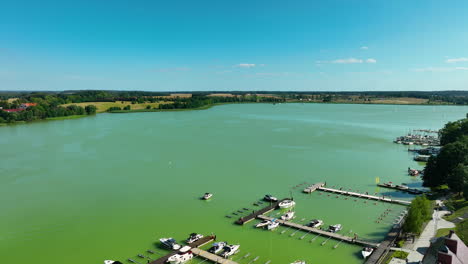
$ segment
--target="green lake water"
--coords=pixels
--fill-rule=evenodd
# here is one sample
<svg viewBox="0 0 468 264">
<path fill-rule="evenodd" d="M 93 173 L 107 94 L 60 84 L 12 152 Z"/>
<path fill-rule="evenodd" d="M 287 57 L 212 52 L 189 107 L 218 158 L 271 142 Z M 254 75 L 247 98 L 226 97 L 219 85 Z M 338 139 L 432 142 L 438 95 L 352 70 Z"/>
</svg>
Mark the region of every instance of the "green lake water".
<svg viewBox="0 0 468 264">
<path fill-rule="evenodd" d="M 420 179 L 407 176 L 406 167 L 422 168 L 423 164 L 414 162 L 406 147 L 391 143 L 394 138 L 416 128 L 439 129 L 447 122 L 463 118 L 468 111 L 468 107 L 454 106 L 429 106 L 310 104 L 244 104 L 219 106 L 201 111 L 120 114 L 100 114 L 94 117 L 73 120 L 42 122 L 0 128 L 0 257 L 2 263 L 69 264 L 101 264 L 105 258 L 126 261 L 129 257 L 143 263 L 136 255 L 150 249 L 160 254 L 166 253 L 159 247 L 158 238 L 170 236 L 182 241 L 190 232 L 215 233 L 220 240 L 241 244 L 241 252 L 233 259 L 244 264 L 259 256 L 255 263 L 288 263 L 301 258 L 310 263 L 361 263 L 360 247 L 342 243 L 334 250 L 337 240 L 330 240 L 322 247 L 323 237 L 310 242 L 314 235 L 296 232 L 279 227 L 274 233 L 253 228 L 254 222 L 238 227 L 225 216 L 242 208 L 257 209 L 252 203 L 270 193 L 282 198 L 292 194 L 297 203 L 295 220 L 321 218 L 326 225 L 340 223 L 344 226 L 342 234 L 357 233 L 363 240 L 380 241 L 404 206 L 368 202 L 316 192 L 310 195 L 301 194 L 302 188 L 291 188 L 299 184 L 326 181 L 328 185 L 388 195 L 401 199 L 411 199 L 411 196 L 376 187 L 376 178 L 420 187 Z M 202 201 L 198 198 L 205 192 L 214 192 L 212 201 Z M 377 219 L 386 209 L 392 209 L 391 214 L 378 224 Z M 191 263 L 196 264 L 202 261 L 194 258 Z M 249 252 L 249 258 L 238 260 Z"/>
</svg>

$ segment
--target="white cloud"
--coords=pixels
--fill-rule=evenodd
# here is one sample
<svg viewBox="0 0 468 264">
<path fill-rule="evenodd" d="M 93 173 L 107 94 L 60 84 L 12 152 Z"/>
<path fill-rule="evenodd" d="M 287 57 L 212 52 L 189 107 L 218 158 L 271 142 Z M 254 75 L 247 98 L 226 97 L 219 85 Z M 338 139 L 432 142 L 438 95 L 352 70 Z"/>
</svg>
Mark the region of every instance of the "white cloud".
<svg viewBox="0 0 468 264">
<path fill-rule="evenodd" d="M 343 59 L 338 59 L 330 61 L 316 61 L 316 63 L 318 66 L 325 63 L 342 64 L 352 64 L 371 63 L 377 63 L 377 60 L 373 58 L 369 58 L 365 60 L 356 58 L 347 58 Z"/>
<path fill-rule="evenodd" d="M 245 63 L 242 63 L 235 65 L 236 67 L 245 68 L 252 68 L 256 66 L 256 64 Z"/>
<path fill-rule="evenodd" d="M 366 50 L 370 49 L 366 46 L 363 46 L 359 48 L 362 50 Z"/>
<path fill-rule="evenodd" d="M 446 63 L 453 63 L 464 62 L 468 62 L 468 58 L 464 57 L 460 57 L 462 58 L 456 58 L 448 59 L 447 58 Z"/>
<path fill-rule="evenodd" d="M 352 58 L 348 58 L 346 59 L 339 59 L 331 61 L 331 63 L 342 64 L 348 64 L 359 63 L 363 63 L 363 60 L 361 59 Z"/>
<path fill-rule="evenodd" d="M 460 71 L 464 71 L 468 70 L 468 67 L 428 67 L 424 68 L 416 68 L 412 69 L 412 71 L 419 72 L 447 72 Z"/>
</svg>

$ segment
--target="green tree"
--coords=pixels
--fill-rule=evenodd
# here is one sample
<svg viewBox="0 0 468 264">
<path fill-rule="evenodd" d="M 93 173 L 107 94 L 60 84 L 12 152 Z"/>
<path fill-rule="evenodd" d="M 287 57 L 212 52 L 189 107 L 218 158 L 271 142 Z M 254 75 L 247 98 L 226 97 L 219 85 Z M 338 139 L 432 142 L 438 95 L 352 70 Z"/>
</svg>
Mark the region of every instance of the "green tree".
<svg viewBox="0 0 468 264">
<path fill-rule="evenodd" d="M 441 145 L 446 145 L 454 142 L 458 140 L 463 136 L 468 134 L 468 119 L 464 119 L 453 122 L 449 122 L 445 125 L 443 129 L 440 130 L 440 137 Z"/>
<path fill-rule="evenodd" d="M 123 110 L 131 110 L 131 106 L 129 105 L 128 105 L 124 107 Z"/>
<path fill-rule="evenodd" d="M 459 193 L 463 191 L 466 184 L 467 186 L 468 182 L 468 167 L 465 165 L 460 163 L 455 167 L 449 175 L 447 181 L 448 185 L 452 191 L 454 191 Z"/>
<path fill-rule="evenodd" d="M 146 108 L 147 109 L 151 109 L 151 105 L 147 105 Z"/>
<path fill-rule="evenodd" d="M 97 114 L 96 113 L 96 111 L 97 109 L 95 105 L 87 105 L 85 108 L 86 113 L 89 115 Z"/>
<path fill-rule="evenodd" d="M 424 196 L 417 196 L 411 203 L 409 207 L 408 214 L 405 222 L 403 226 L 403 231 L 418 234 L 420 234 L 422 230 L 422 226 L 425 221 L 431 219 L 432 215 L 432 206 L 430 201 Z"/>
</svg>

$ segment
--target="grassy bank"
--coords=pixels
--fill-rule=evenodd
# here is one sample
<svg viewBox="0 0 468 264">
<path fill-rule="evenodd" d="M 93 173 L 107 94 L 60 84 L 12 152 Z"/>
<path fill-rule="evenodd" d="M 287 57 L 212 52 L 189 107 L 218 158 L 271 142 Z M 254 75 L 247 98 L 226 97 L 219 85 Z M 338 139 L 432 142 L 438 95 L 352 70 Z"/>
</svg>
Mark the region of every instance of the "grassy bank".
<svg viewBox="0 0 468 264">
<path fill-rule="evenodd" d="M 445 203 L 452 212 L 452 214 L 443 218 L 449 221 L 453 221 L 460 217 L 462 218 L 468 214 L 468 202 L 462 196 L 455 195 L 445 202 Z M 455 228 L 439 229 L 436 236 L 443 236 L 448 234 L 450 230 L 455 230 L 455 233 L 463 240 L 465 244 L 468 244 L 468 219 L 464 219 L 464 220 L 460 222 L 455 224 Z"/>
<path fill-rule="evenodd" d="M 72 116 L 67 116 L 57 117 L 47 118 L 43 120 L 61 120 L 72 119 L 76 119 L 86 117 L 90 115 L 70 115 Z M 42 120 L 37 120 L 40 121 Z"/>
<path fill-rule="evenodd" d="M 111 107 L 118 107 L 123 108 L 127 106 L 129 106 L 134 110 L 143 110 L 147 108 L 149 105 L 152 109 L 157 108 L 158 108 L 160 104 L 165 103 L 172 103 L 170 102 L 161 102 L 149 103 L 151 102 L 145 103 L 137 103 L 133 104 L 129 101 L 117 101 L 113 102 L 92 102 L 74 103 L 61 105 L 65 107 L 71 105 L 75 105 L 83 107 L 85 107 L 88 105 L 92 105 L 96 106 L 97 110 L 96 111 L 97 113 L 101 113 L 105 112 Z"/>
</svg>

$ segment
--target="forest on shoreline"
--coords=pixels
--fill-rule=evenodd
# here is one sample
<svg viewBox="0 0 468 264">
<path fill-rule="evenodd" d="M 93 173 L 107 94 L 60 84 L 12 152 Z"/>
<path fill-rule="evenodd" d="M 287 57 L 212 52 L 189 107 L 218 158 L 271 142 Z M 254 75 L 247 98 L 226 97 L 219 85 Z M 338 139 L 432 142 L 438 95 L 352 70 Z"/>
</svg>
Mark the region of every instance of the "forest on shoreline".
<svg viewBox="0 0 468 264">
<path fill-rule="evenodd" d="M 55 118 L 63 118 L 70 116 L 92 115 L 103 111 L 119 113 L 123 112 L 166 111 L 200 109 L 205 109 L 217 104 L 234 103 L 288 103 L 292 102 L 313 103 L 344 103 L 367 104 L 407 104 L 430 105 L 468 105 L 468 91 L 413 92 L 308 92 L 270 92 L 266 91 L 252 92 L 243 92 L 239 91 L 227 92 L 162 92 L 85 90 L 81 91 L 39 92 L 7 91 L 0 92 L 0 123 L 8 123 L 27 122 Z M 100 103 L 110 103 L 106 109 L 98 109 Z M 25 104 L 30 106 L 22 108 Z"/>
</svg>

